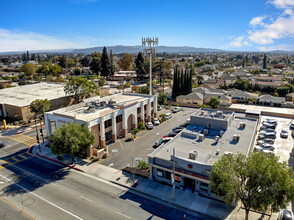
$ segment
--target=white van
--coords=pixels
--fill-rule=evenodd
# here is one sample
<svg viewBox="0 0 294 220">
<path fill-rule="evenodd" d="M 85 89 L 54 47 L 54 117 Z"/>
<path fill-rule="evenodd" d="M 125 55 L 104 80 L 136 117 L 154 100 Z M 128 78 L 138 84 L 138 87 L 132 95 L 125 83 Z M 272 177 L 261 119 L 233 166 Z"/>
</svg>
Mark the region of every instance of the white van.
<svg viewBox="0 0 294 220">
<path fill-rule="evenodd" d="M 167 120 L 172 118 L 172 114 L 170 113 L 166 113 L 165 120 Z"/>
</svg>

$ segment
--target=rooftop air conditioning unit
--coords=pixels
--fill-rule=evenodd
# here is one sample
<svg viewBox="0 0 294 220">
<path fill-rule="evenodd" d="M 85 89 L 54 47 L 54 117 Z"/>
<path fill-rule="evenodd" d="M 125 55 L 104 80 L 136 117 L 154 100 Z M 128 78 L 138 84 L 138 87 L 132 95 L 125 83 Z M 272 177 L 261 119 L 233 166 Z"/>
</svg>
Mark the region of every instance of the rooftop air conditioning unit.
<svg viewBox="0 0 294 220">
<path fill-rule="evenodd" d="M 100 104 L 100 106 L 104 106 L 106 103 L 106 101 L 101 101 Z"/>
<path fill-rule="evenodd" d="M 209 130 L 208 129 L 204 129 L 203 132 L 204 135 L 208 135 L 209 134 Z"/>
<path fill-rule="evenodd" d="M 240 135 L 234 134 L 233 137 L 233 141 L 237 141 L 237 143 L 240 139 Z"/>
<path fill-rule="evenodd" d="M 220 136 L 221 136 L 225 133 L 224 130 L 220 130 Z"/>
<path fill-rule="evenodd" d="M 222 111 L 218 111 L 214 114 L 218 117 L 220 117 L 224 114 L 223 113 Z"/>
<path fill-rule="evenodd" d="M 244 129 L 246 126 L 247 125 L 243 122 L 240 122 L 240 128 Z"/>
<path fill-rule="evenodd" d="M 190 152 L 189 155 L 189 159 L 194 160 L 196 160 L 197 156 L 197 151 L 193 151 L 195 152 Z"/>
<path fill-rule="evenodd" d="M 203 134 L 199 134 L 198 136 L 198 140 L 203 141 L 205 137 L 204 136 Z"/>
<path fill-rule="evenodd" d="M 215 136 L 215 142 L 219 142 L 220 138 L 220 136 Z"/>
</svg>

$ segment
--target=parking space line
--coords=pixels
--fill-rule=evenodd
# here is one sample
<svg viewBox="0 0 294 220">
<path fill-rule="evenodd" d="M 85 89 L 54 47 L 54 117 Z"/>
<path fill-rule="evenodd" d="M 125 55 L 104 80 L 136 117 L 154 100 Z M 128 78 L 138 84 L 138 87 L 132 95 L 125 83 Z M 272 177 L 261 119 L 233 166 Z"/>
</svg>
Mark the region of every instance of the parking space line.
<svg viewBox="0 0 294 220">
<path fill-rule="evenodd" d="M 14 157 L 9 158 L 12 159 L 18 162 L 19 162 L 21 161 Z"/>
<path fill-rule="evenodd" d="M 4 168 L 4 167 L 0 165 L 0 170 Z"/>
<path fill-rule="evenodd" d="M 25 159 L 30 159 L 21 154 L 17 155 Z"/>
</svg>

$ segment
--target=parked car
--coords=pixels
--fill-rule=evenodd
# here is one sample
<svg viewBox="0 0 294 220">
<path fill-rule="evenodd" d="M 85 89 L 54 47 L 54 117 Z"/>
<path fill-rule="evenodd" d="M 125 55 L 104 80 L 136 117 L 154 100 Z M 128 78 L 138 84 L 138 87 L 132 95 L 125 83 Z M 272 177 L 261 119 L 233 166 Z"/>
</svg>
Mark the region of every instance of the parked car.
<svg viewBox="0 0 294 220">
<path fill-rule="evenodd" d="M 274 132 L 273 132 L 263 130 L 259 132 L 259 134 L 263 134 L 264 136 L 264 134 L 275 133 L 276 135 L 276 131 Z"/>
<path fill-rule="evenodd" d="M 280 135 L 281 138 L 288 138 L 288 131 L 284 129 L 282 129 Z"/>
<path fill-rule="evenodd" d="M 276 130 L 271 128 L 266 128 L 268 127 L 261 126 L 260 129 L 261 131 L 272 132 L 276 133 Z"/>
<path fill-rule="evenodd" d="M 276 139 L 276 134 L 274 133 L 267 133 L 263 135 L 266 137 L 264 138 L 275 139 Z"/>
<path fill-rule="evenodd" d="M 265 143 L 272 144 L 274 144 L 275 140 L 273 139 L 268 139 L 266 138 L 262 140 L 258 140 L 257 143 L 259 145 L 261 145 Z"/>
<path fill-rule="evenodd" d="M 258 151 L 258 152 L 263 150 L 264 149 L 260 146 L 255 146 L 254 149 L 254 151 Z"/>
<path fill-rule="evenodd" d="M 163 138 L 170 137 L 174 137 L 178 134 L 176 133 L 172 132 L 164 136 L 163 137 Z"/>
<path fill-rule="evenodd" d="M 184 130 L 186 128 L 179 126 L 172 129 L 173 133 L 174 131 L 175 130 L 180 130 L 178 129 Z"/>
<path fill-rule="evenodd" d="M 4 148 L 6 145 L 6 143 L 2 142 L 0 142 L 0 148 Z"/>
<path fill-rule="evenodd" d="M 178 134 L 179 133 L 185 129 L 181 129 L 179 128 L 174 130 L 173 131 L 173 132 Z"/>
<path fill-rule="evenodd" d="M 159 118 L 154 118 L 152 119 L 153 125 L 158 126 L 156 125 L 160 125 L 160 123 L 158 119 Z"/>
<path fill-rule="evenodd" d="M 294 137 L 294 130 L 292 130 L 292 134 L 291 132 L 293 139 Z"/>
<path fill-rule="evenodd" d="M 284 209 L 280 211 L 278 217 L 278 219 L 276 220 L 294 220 L 294 216 L 291 210 L 285 209 Z"/>
<path fill-rule="evenodd" d="M 262 148 L 268 150 L 273 150 L 276 148 L 272 145 L 267 143 L 265 143 L 261 145 Z"/>
<path fill-rule="evenodd" d="M 180 125 L 180 127 L 184 127 L 185 128 L 189 126 L 190 125 L 190 121 L 188 121 L 184 122 L 184 123 Z"/>
<path fill-rule="evenodd" d="M 157 111 L 161 111 L 162 110 L 162 106 L 158 105 L 157 107 Z"/>
<path fill-rule="evenodd" d="M 290 129 L 294 129 L 294 121 L 292 121 L 290 125 Z"/>
<path fill-rule="evenodd" d="M 275 153 L 271 150 L 264 149 L 263 152 L 269 154 L 273 154 Z"/>
<path fill-rule="evenodd" d="M 180 111 L 181 109 L 181 107 L 174 107 L 172 111 L 174 113 L 176 113 Z"/>
<path fill-rule="evenodd" d="M 263 136 L 265 135 L 259 134 L 257 138 L 259 140 L 265 139 L 267 137 Z"/>
<path fill-rule="evenodd" d="M 265 121 L 268 123 L 277 125 L 278 121 L 275 119 L 271 119 L 267 118 Z"/>
<path fill-rule="evenodd" d="M 165 137 L 167 138 L 163 138 L 156 142 L 155 141 L 155 145 L 153 146 L 158 147 L 163 144 L 164 144 L 173 139 L 173 137 Z"/>
<path fill-rule="evenodd" d="M 166 113 L 165 120 L 167 120 L 172 118 L 172 114 L 170 113 Z"/>
<path fill-rule="evenodd" d="M 276 124 L 272 124 L 265 122 L 263 122 L 263 126 L 267 127 L 265 128 L 270 128 L 275 129 L 276 128 Z"/>
<path fill-rule="evenodd" d="M 147 129 L 153 129 L 154 126 L 153 125 L 151 122 L 147 122 L 146 125 Z"/>
</svg>

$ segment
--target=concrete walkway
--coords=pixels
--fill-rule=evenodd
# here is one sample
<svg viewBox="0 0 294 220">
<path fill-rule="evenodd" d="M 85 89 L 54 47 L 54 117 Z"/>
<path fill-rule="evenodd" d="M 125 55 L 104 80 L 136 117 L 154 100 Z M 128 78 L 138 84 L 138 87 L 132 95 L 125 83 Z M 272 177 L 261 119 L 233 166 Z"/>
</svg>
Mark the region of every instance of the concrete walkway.
<svg viewBox="0 0 294 220">
<path fill-rule="evenodd" d="M 171 204 L 188 210 L 191 212 L 195 212 L 212 217 L 209 219 L 244 219 L 245 213 L 243 209 L 238 206 L 234 207 L 228 206 L 223 203 L 203 197 L 191 192 L 190 190 L 175 189 L 175 199 L 171 198 L 172 192 L 172 187 L 170 186 L 164 185 L 154 181 L 133 175 L 125 172 L 93 162 L 77 158 L 77 164 L 71 164 L 72 160 L 71 155 L 63 156 L 63 160 L 57 160 L 57 156 L 53 154 L 49 148 L 41 146 L 41 153 L 37 147 L 33 147 L 33 153 L 37 155 L 53 162 L 58 163 L 64 166 L 68 166 L 80 171 L 128 188 Z M 272 217 L 258 213 L 250 212 L 250 219 L 277 219 L 277 215 L 275 213 Z M 204 219 L 208 219 L 205 216 Z"/>
</svg>

